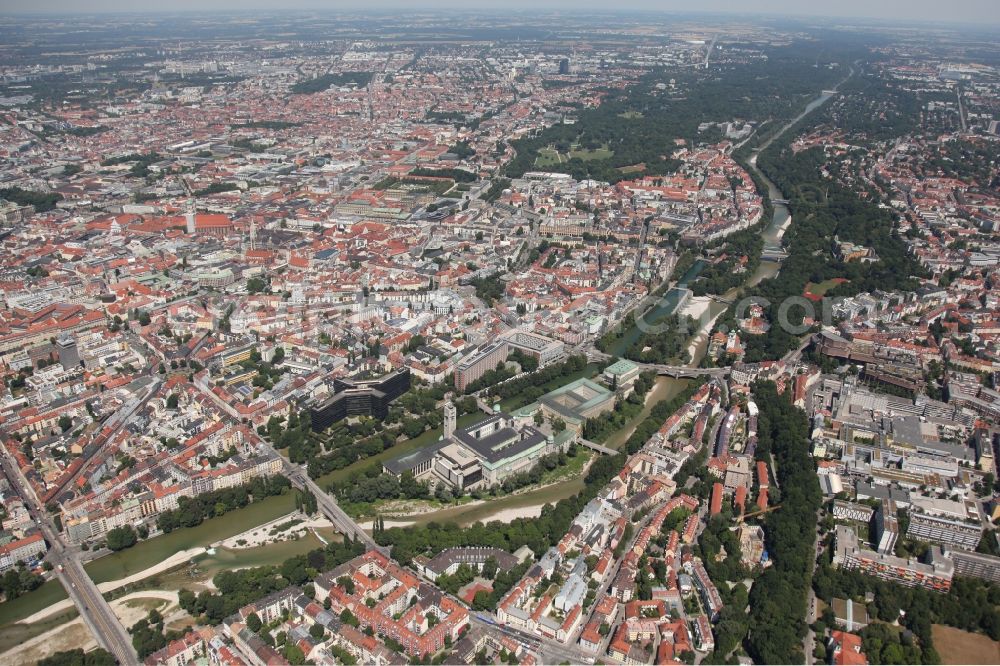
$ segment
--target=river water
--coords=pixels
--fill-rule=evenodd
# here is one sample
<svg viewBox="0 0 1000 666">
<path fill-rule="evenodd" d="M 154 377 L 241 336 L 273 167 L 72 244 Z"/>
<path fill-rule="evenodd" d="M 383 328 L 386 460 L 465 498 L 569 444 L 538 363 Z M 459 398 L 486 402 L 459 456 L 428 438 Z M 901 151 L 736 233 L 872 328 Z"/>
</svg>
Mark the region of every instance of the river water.
<svg viewBox="0 0 1000 666">
<path fill-rule="evenodd" d="M 653 303 L 651 307 L 641 305 L 636 309 L 642 313 L 643 320 L 651 324 L 669 315 L 673 314 L 681 303 L 687 284 L 699 275 L 706 263 L 699 259 L 683 274 L 674 287 L 670 288 L 664 295 Z M 608 346 L 607 353 L 613 356 L 623 357 L 628 348 L 640 338 L 643 333 L 634 325 L 624 332 L 622 336 Z"/>
<path fill-rule="evenodd" d="M 554 502 L 578 492 L 582 487 L 582 479 L 578 477 L 518 496 L 491 502 L 496 508 L 495 513 L 491 507 L 456 507 L 412 518 L 420 524 L 429 520 L 454 520 L 465 525 L 475 520 L 487 521 L 496 513 L 528 506 L 533 503 Z M 749 160 L 749 166 L 766 185 L 773 208 L 773 217 L 762 233 L 765 246 L 780 246 L 781 238 L 790 222 L 790 214 L 786 206 L 775 201 L 785 198 L 776 186 L 756 167 L 757 155 L 801 119 L 832 97 L 832 93 L 823 93 L 809 103 L 801 114 L 789 122 L 756 150 Z M 647 397 L 644 408 L 627 426 L 610 437 L 604 444 L 610 448 L 620 449 L 631 435 L 637 425 L 647 417 L 653 405 L 661 401 L 671 399 L 680 393 L 691 380 L 659 377 Z M 675 312 L 682 303 L 686 285 L 696 278 L 704 268 L 705 263 L 701 259 L 693 264 L 665 294 L 651 306 L 640 306 L 644 320 L 651 323 Z M 695 346 L 689 366 L 697 366 L 706 352 L 710 324 L 730 306 L 713 299 L 709 304 L 707 317 L 701 317 L 706 326 L 695 337 Z M 732 288 L 721 296 L 726 300 L 733 300 L 740 290 L 777 275 L 781 262 L 761 261 L 754 273 L 743 286 Z M 643 333 L 633 325 L 606 350 L 610 355 L 621 356 Z"/>
<path fill-rule="evenodd" d="M 828 101 L 835 93 L 823 92 L 809 103 L 800 114 L 790 121 L 755 150 L 748 162 L 750 168 L 765 184 L 773 209 L 772 219 L 762 232 L 764 246 L 780 246 L 782 237 L 791 222 L 791 215 L 786 205 L 776 202 L 785 198 L 774 183 L 757 167 L 757 158 L 761 150 L 765 149 L 807 115 Z M 631 434 L 637 424 L 646 417 L 652 405 L 659 401 L 672 398 L 681 392 L 690 380 L 659 377 L 644 410 L 628 427 L 611 437 L 606 444 L 611 448 L 620 448 Z M 673 313 L 678 307 L 682 294 L 680 287 L 695 279 L 705 265 L 699 260 L 680 279 L 677 286 L 668 291 L 664 298 L 646 312 L 644 319 L 651 322 Z M 710 331 L 714 322 L 730 305 L 713 299 L 708 305 L 707 313 L 700 317 L 701 326 L 695 337 L 689 366 L 697 366 L 706 353 Z M 761 261 L 753 274 L 744 285 L 730 289 L 721 296 L 726 301 L 733 301 L 741 290 L 755 285 L 778 274 L 781 265 L 780 261 Z M 609 347 L 607 352 L 620 357 L 641 335 L 641 331 L 634 325 Z"/>
<path fill-rule="evenodd" d="M 527 507 L 534 503 L 553 502 L 576 493 L 582 488 L 582 478 L 578 477 L 521 495 L 492 501 L 493 506 L 457 507 L 412 518 L 420 524 L 429 520 L 453 520 L 466 525 L 474 520 L 488 521 L 493 516 L 505 512 L 505 521 L 520 507 Z M 790 222 L 790 212 L 784 204 L 774 202 L 785 198 L 772 181 L 756 167 L 757 155 L 806 115 L 825 103 L 833 94 L 824 92 L 809 103 L 801 113 L 785 125 L 754 152 L 749 161 L 750 168 L 766 185 L 773 208 L 773 217 L 762 233 L 765 246 L 780 246 L 781 239 Z M 680 393 L 691 380 L 659 377 L 647 397 L 644 409 L 627 425 L 603 443 L 610 448 L 620 449 L 631 435 L 637 425 L 647 417 L 653 405 L 661 401 L 671 399 Z M 696 278 L 704 268 L 704 262 L 700 260 L 693 264 L 663 296 L 651 306 L 644 304 L 638 309 L 644 313 L 643 319 L 651 323 L 675 312 L 682 301 L 686 285 Z M 689 366 L 697 366 L 705 354 L 711 323 L 728 308 L 727 304 L 713 300 L 709 304 L 707 317 L 700 319 L 706 325 L 695 337 L 695 346 Z M 741 290 L 778 274 L 781 262 L 761 261 L 754 273 L 743 286 L 732 288 L 721 296 L 726 300 L 733 300 Z M 633 325 L 606 350 L 610 355 L 621 356 L 643 333 Z"/>
<path fill-rule="evenodd" d="M 108 556 L 87 565 L 88 571 L 97 580 L 109 580 L 139 571 L 158 557 L 154 553 L 171 552 L 203 542 L 202 530 L 211 530 L 211 541 L 240 532 L 244 521 L 250 526 L 261 524 L 290 510 L 290 495 L 271 498 L 232 512 L 224 518 L 207 520 L 198 528 L 186 529 L 152 539 L 114 557 Z M 517 496 L 487 503 L 494 506 L 456 507 L 416 517 L 417 523 L 432 520 L 454 520 L 465 525 L 475 520 L 487 521 L 502 509 L 510 510 L 548 502 L 552 503 L 579 492 L 584 484 L 581 476 Z M 756 167 L 757 155 L 803 117 L 826 102 L 833 94 L 825 92 L 809 103 L 801 114 L 784 126 L 758 149 L 749 160 L 749 166 L 765 183 L 774 208 L 772 220 L 762 233 L 766 245 L 778 244 L 790 219 L 788 208 L 774 200 L 784 198 L 776 186 Z M 605 443 L 611 448 L 620 448 L 657 402 L 670 399 L 680 393 L 690 380 L 659 377 L 647 398 L 646 406 L 630 423 Z M 667 293 L 647 312 L 646 321 L 653 321 L 675 311 L 683 294 L 681 287 L 697 277 L 705 264 L 700 261 L 695 263 Z M 6 620 L 13 621 L 65 596 L 65 591 L 51 581 L 42 587 L 54 593 L 47 597 L 41 589 L 3 606 L 13 608 L 27 603 Z M 778 273 L 780 262 L 762 261 L 745 286 L 752 286 Z M 620 356 L 642 333 L 633 326 L 607 352 Z M 690 365 L 698 365 L 707 348 L 707 330 L 700 335 Z M 729 306 L 713 300 L 709 306 L 708 317 L 713 320 Z M 726 291 L 723 297 L 730 301 L 743 286 Z M 223 520 L 228 526 L 221 533 L 213 524 Z"/>
</svg>

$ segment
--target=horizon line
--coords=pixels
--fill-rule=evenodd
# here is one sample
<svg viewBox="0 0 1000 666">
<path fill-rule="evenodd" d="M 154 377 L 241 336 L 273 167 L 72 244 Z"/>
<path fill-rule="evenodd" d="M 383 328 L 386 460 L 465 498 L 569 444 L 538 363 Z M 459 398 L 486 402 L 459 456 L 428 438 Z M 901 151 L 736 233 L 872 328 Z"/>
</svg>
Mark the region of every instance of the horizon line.
<svg viewBox="0 0 1000 666">
<path fill-rule="evenodd" d="M 884 26 L 888 24 L 896 27 L 937 25 L 943 27 L 964 27 L 982 30 L 1000 29 L 1000 16 L 992 20 L 909 18 L 902 20 L 887 17 L 858 15 L 838 15 L 794 12 L 790 13 L 744 10 L 657 8 L 629 8 L 617 10 L 603 8 L 539 7 L 502 6 L 489 8 L 477 7 L 451 7 L 428 5 L 417 7 L 406 7 L 410 11 L 422 14 L 448 13 L 452 15 L 483 16 L 503 14 L 512 15 L 574 14 L 580 16 L 639 16 L 644 15 L 719 18 L 746 18 L 794 21 L 861 22 Z M 224 8 L 171 7 L 134 9 L 61 9 L 47 10 L 35 8 L 30 10 L 0 8 L 0 16 L 19 18 L 34 18 L 49 19 L 61 17 L 102 16 L 132 16 L 239 15 L 312 14 L 379 16 L 397 13 L 403 6 L 363 8 L 360 4 L 347 7 L 327 7 L 295 6 L 287 8 L 242 7 Z"/>
</svg>

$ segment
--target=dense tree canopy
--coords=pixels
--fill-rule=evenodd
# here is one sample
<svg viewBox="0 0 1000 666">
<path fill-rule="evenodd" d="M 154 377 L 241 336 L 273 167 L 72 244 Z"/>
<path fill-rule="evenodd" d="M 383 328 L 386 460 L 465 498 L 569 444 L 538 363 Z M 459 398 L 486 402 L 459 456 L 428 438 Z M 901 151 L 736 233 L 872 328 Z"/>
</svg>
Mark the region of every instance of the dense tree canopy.
<svg viewBox="0 0 1000 666">
<path fill-rule="evenodd" d="M 765 523 L 766 545 L 773 563 L 755 583 L 750 593 L 750 631 L 747 641 L 747 650 L 756 663 L 804 663 L 802 644 L 806 631 L 807 594 L 812 576 L 817 517 L 822 498 L 810 452 L 809 428 L 806 415 L 792 404 L 787 394 L 779 395 L 772 382 L 754 385 L 754 399 L 759 408 L 757 458 L 767 460 L 773 456 L 782 495 L 780 509 L 767 515 Z"/>
<path fill-rule="evenodd" d="M 0 189 L 0 199 L 8 200 L 23 206 L 29 205 L 34 207 L 37 212 L 46 212 L 55 208 L 56 203 L 63 199 L 62 195 L 56 192 L 40 192 L 27 190 L 17 187 Z"/>
<path fill-rule="evenodd" d="M 230 510 L 242 507 L 252 502 L 261 500 L 267 497 L 284 493 L 291 487 L 290 481 L 281 475 L 263 478 L 255 478 L 249 484 L 200 494 L 194 497 L 181 497 L 178 501 L 178 508 L 162 512 L 157 519 L 157 525 L 165 533 L 181 527 L 193 527 L 210 517 L 223 515 Z"/>
<path fill-rule="evenodd" d="M 85 653 L 81 648 L 65 651 L 57 652 L 48 657 L 42 659 L 37 662 L 37 666 L 115 666 L 117 660 L 107 651 L 99 647 Z"/>
<path fill-rule="evenodd" d="M 808 283 L 819 283 L 836 277 L 845 281 L 828 292 L 827 296 L 846 296 L 864 291 L 911 290 L 918 286 L 915 277 L 925 274 L 895 230 L 896 214 L 880 205 L 872 193 L 863 197 L 853 188 L 849 188 L 823 175 L 830 163 L 820 147 L 793 153 L 790 143 L 794 130 L 787 135 L 759 154 L 758 164 L 789 200 L 788 207 L 794 220 L 783 239 L 788 256 L 777 275 L 748 290 L 746 295 L 762 297 L 770 304 L 764 311 L 772 326 L 765 335 L 745 335 L 746 360 L 750 362 L 778 358 L 796 346 L 799 338 L 776 324 L 779 305 L 789 297 L 802 297 Z M 838 259 L 836 239 L 872 248 L 878 257 L 875 263 L 847 262 Z M 789 323 L 800 325 L 804 312 L 794 307 L 789 313 Z M 731 310 L 719 323 L 732 329 L 737 325 Z"/>
<path fill-rule="evenodd" d="M 290 585 L 303 585 L 311 581 L 320 573 L 328 571 L 366 551 L 364 544 L 349 539 L 343 542 L 332 542 L 321 548 L 288 559 L 281 566 L 266 566 L 222 571 L 213 578 L 216 594 L 206 589 L 197 595 L 189 590 L 180 590 L 179 601 L 181 608 L 196 617 L 203 617 L 208 624 L 217 624 L 241 607 L 273 592 L 281 590 Z"/>
<path fill-rule="evenodd" d="M 113 551 L 117 551 L 129 548 L 137 543 L 137 535 L 134 529 L 130 526 L 126 525 L 121 527 L 110 529 L 106 535 L 106 543 L 108 548 Z"/>
<path fill-rule="evenodd" d="M 736 118 L 759 120 L 791 118 L 805 97 L 843 77 L 843 72 L 836 68 L 816 68 L 816 53 L 831 50 L 839 51 L 838 61 L 850 46 L 842 42 L 826 44 L 796 45 L 769 48 L 767 59 L 742 65 L 684 72 L 655 70 L 640 78 L 637 84 L 620 90 L 608 90 L 599 107 L 580 111 L 574 124 L 557 124 L 533 136 L 511 142 L 517 154 L 508 167 L 507 176 L 520 176 L 535 169 L 539 151 L 551 147 L 562 153 L 569 153 L 573 145 L 588 150 L 605 147 L 612 153 L 608 158 L 590 159 L 571 155 L 568 160 L 545 166 L 543 170 L 565 172 L 580 180 L 590 178 L 613 183 L 636 174 L 622 167 L 634 167 L 643 175 L 663 175 L 675 171 L 681 163 L 671 158 L 678 138 L 694 143 L 698 133 L 698 124 L 707 121 L 724 121 Z"/>
</svg>

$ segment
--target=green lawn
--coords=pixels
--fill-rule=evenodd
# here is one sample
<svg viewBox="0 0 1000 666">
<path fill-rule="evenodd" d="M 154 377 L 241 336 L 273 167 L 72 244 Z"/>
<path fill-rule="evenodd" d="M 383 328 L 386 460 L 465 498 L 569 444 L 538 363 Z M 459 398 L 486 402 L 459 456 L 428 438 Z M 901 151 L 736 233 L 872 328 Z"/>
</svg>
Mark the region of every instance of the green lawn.
<svg viewBox="0 0 1000 666">
<path fill-rule="evenodd" d="M 626 174 L 631 173 L 639 173 L 644 172 L 646 168 L 645 164 L 641 163 L 639 164 L 631 165 L 619 168 L 618 171 Z"/>
<path fill-rule="evenodd" d="M 644 113 L 637 111 L 628 111 L 619 115 L 619 117 L 627 119 L 640 119 L 644 117 Z"/>
<path fill-rule="evenodd" d="M 613 156 L 613 152 L 605 146 L 591 150 L 579 148 L 573 149 L 569 154 L 570 158 L 577 158 L 584 161 L 608 159 Z"/>
<path fill-rule="evenodd" d="M 560 154 L 555 150 L 551 148 L 545 148 L 539 150 L 536 158 L 535 165 L 541 167 L 545 167 L 554 166 L 562 163 L 563 160 Z"/>
<path fill-rule="evenodd" d="M 606 145 L 596 149 L 585 149 L 574 143 L 568 154 L 560 153 L 554 148 L 550 147 L 539 149 L 534 166 L 541 167 L 549 167 L 561 164 L 569 159 L 576 158 L 585 161 L 609 159 L 614 153 Z"/>
</svg>

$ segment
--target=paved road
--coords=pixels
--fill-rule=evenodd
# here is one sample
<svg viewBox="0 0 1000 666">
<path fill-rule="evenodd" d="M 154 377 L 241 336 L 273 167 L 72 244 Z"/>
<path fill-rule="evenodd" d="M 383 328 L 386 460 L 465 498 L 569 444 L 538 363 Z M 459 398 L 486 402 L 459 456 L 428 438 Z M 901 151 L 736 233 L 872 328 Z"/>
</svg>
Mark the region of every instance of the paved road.
<svg viewBox="0 0 1000 666">
<path fill-rule="evenodd" d="M 79 554 L 67 546 L 51 524 L 47 515 L 26 480 L 4 449 L 4 454 L 0 460 L 7 476 L 14 485 L 23 502 L 38 525 L 51 548 L 45 558 L 56 567 L 56 575 L 66 590 L 99 645 L 112 654 L 120 664 L 138 664 L 137 655 L 133 652 L 130 636 L 79 562 Z"/>
<path fill-rule="evenodd" d="M 958 106 L 958 110 L 959 114 L 962 131 L 967 131 L 967 124 L 966 120 L 965 111 L 963 107 L 962 96 L 962 90 L 960 85 L 956 85 L 956 90 Z"/>
<path fill-rule="evenodd" d="M 642 370 L 652 370 L 662 375 L 668 375 L 677 378 L 687 378 L 700 376 L 725 377 L 729 375 L 732 368 L 728 366 L 715 368 L 702 368 L 686 366 L 677 366 L 662 364 L 654 364 L 631 361 Z M 613 356 L 592 347 L 586 347 L 584 352 L 590 360 L 612 360 Z"/>
<path fill-rule="evenodd" d="M 820 521 L 823 515 L 823 509 L 819 509 L 816 513 L 817 521 L 816 533 L 814 539 L 813 549 L 814 557 L 812 570 L 814 570 L 822 551 L 821 538 L 821 529 Z M 804 648 L 806 664 L 815 664 L 815 659 L 813 655 L 817 637 L 810 627 L 804 640 Z M 806 622 L 811 625 L 816 622 L 817 618 L 816 594 L 810 585 L 807 597 L 807 609 Z M 819 636 L 820 641 L 825 640 L 825 636 Z"/>
<path fill-rule="evenodd" d="M 71 554 L 65 553 L 61 563 L 63 570 L 59 575 L 64 586 L 99 643 L 115 657 L 121 665 L 137 663 L 137 656 L 133 651 L 130 637 L 118 618 L 81 565 Z"/>
<path fill-rule="evenodd" d="M 309 491 L 316 497 L 318 507 L 333 524 L 335 528 L 346 536 L 350 536 L 355 540 L 359 539 L 365 543 L 368 548 L 378 550 L 388 557 L 389 549 L 377 544 L 374 539 L 340 508 L 336 501 L 322 489 L 300 468 L 285 461 L 285 474 L 296 488 Z"/>
<path fill-rule="evenodd" d="M 710 57 L 719 38 L 719 34 L 715 34 L 712 40 L 707 49 L 704 61 L 704 68 L 708 69 L 709 65 Z"/>
</svg>

